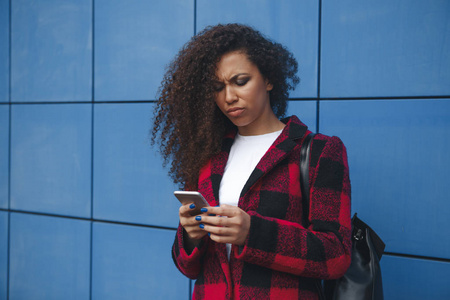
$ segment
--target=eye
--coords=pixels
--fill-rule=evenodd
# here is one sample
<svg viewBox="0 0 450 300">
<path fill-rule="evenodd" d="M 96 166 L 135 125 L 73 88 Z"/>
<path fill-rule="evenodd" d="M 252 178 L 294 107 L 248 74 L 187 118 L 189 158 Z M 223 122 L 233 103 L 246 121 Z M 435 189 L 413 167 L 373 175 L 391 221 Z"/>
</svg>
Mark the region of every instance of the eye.
<svg viewBox="0 0 450 300">
<path fill-rule="evenodd" d="M 224 84 L 222 83 L 216 82 L 218 83 L 213 83 L 213 89 L 215 92 L 219 92 L 223 90 L 224 86 Z"/>
<path fill-rule="evenodd" d="M 236 80 L 236 84 L 239 86 L 243 86 L 251 79 L 248 77 L 244 77 L 246 78 L 240 78 Z"/>
</svg>

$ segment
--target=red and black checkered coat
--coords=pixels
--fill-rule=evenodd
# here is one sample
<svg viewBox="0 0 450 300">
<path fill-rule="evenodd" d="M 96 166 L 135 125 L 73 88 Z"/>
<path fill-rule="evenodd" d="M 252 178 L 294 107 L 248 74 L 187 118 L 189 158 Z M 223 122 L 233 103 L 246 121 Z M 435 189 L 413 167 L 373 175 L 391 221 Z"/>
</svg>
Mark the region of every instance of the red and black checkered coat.
<svg viewBox="0 0 450 300">
<path fill-rule="evenodd" d="M 331 279 L 341 277 L 349 267 L 351 249 L 350 186 L 346 150 L 339 138 L 317 134 L 313 140 L 310 165 L 310 197 L 309 228 L 302 227 L 302 199 L 299 176 L 299 164 L 301 143 L 308 130 L 295 116 L 283 121 L 287 124 L 283 131 L 258 164 L 242 190 L 238 205 L 251 216 L 251 224 L 249 234 L 244 246 L 240 247 L 233 245 L 229 262 L 225 244 L 216 243 L 205 236 L 200 245 L 189 254 L 183 247 L 183 228 L 179 226 L 173 248 L 173 257 L 176 265 L 183 274 L 192 279 L 197 279 L 192 299 L 319 299 L 315 285 L 316 279 Z M 215 156 L 201 171 L 199 182 L 199 190 L 213 207 L 220 203 L 218 196 L 220 183 L 235 133 L 225 137 L 221 153 Z"/>
</svg>

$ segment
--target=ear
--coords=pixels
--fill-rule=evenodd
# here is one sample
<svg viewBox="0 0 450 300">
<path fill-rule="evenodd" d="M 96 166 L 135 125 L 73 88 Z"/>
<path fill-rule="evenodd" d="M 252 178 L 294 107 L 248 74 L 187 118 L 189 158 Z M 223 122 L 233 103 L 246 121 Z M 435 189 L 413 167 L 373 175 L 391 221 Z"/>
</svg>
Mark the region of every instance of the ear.
<svg viewBox="0 0 450 300">
<path fill-rule="evenodd" d="M 273 88 L 273 84 L 271 84 L 266 78 L 266 91 L 271 91 Z"/>
</svg>

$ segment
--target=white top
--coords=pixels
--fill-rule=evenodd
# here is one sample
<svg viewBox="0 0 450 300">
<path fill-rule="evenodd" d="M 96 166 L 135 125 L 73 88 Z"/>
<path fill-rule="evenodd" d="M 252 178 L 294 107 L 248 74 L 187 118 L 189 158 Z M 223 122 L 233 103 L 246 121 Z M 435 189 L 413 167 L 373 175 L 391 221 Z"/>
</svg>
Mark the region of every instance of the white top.
<svg viewBox="0 0 450 300">
<path fill-rule="evenodd" d="M 233 143 L 225 169 L 223 177 L 220 184 L 219 197 L 220 204 L 225 204 L 237 206 L 238 204 L 240 194 L 246 182 L 258 163 L 264 155 L 280 134 L 282 130 L 262 135 L 248 136 L 243 136 L 237 134 Z M 228 259 L 230 257 L 231 245 L 227 244 Z"/>
</svg>

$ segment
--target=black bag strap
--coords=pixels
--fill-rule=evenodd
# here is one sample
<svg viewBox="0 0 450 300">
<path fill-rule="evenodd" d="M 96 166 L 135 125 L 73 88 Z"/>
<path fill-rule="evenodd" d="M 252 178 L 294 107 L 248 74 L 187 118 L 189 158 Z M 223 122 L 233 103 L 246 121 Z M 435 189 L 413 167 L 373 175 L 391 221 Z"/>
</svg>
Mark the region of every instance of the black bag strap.
<svg viewBox="0 0 450 300">
<path fill-rule="evenodd" d="M 308 227 L 309 223 L 308 221 L 309 217 L 309 167 L 311 148 L 311 144 L 312 140 L 315 135 L 314 133 L 310 133 L 305 137 L 301 147 L 300 158 L 300 183 L 303 201 L 302 200 L 303 206 L 303 216 L 304 228 Z"/>
<path fill-rule="evenodd" d="M 311 149 L 311 144 L 315 133 L 310 133 L 305 137 L 301 147 L 300 156 L 300 184 L 303 200 L 302 199 L 303 211 L 303 225 L 306 229 L 309 225 L 309 168 Z M 325 298 L 324 292 L 321 280 L 316 280 L 315 283 L 316 288 L 319 294 L 319 299 L 324 300 Z"/>
</svg>

